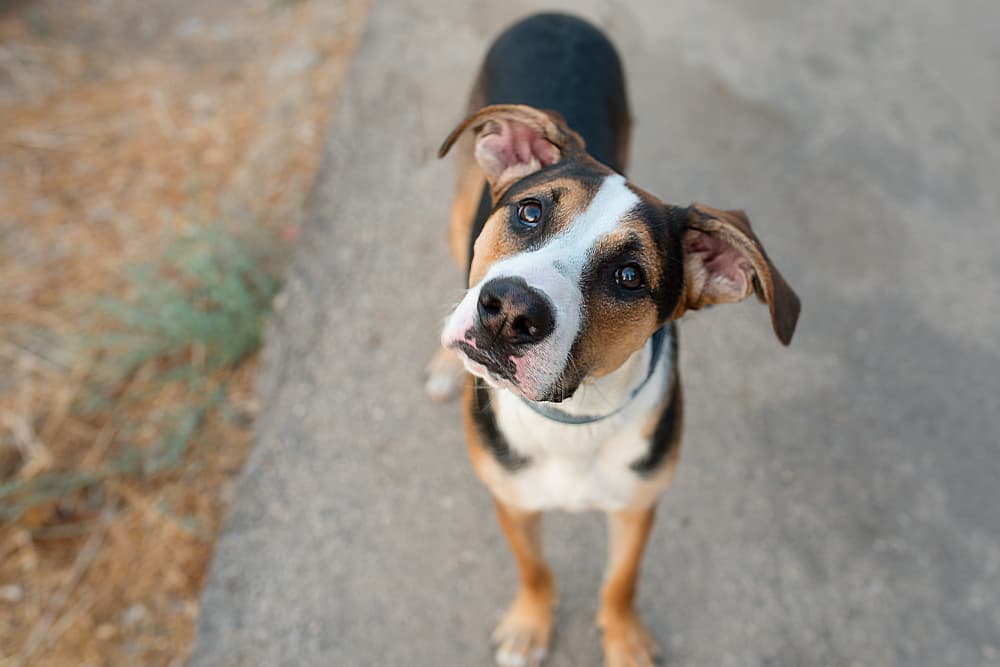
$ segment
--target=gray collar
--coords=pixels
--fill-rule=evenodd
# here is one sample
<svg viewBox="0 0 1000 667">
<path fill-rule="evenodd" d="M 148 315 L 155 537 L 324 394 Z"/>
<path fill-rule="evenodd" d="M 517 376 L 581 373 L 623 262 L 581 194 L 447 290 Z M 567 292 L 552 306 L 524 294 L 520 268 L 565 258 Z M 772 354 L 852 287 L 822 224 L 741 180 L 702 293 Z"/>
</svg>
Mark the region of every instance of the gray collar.
<svg viewBox="0 0 1000 667">
<path fill-rule="evenodd" d="M 647 374 L 641 383 L 633 390 L 625 401 L 616 409 L 608 413 L 600 415 L 574 415 L 560 409 L 551 403 L 530 401 L 522 397 L 521 401 L 536 413 L 550 420 L 560 423 L 574 425 L 592 424 L 620 413 L 635 398 L 648 383 L 654 373 L 663 350 L 667 327 L 665 326 L 657 330 L 651 337 L 652 349 Z"/>
</svg>

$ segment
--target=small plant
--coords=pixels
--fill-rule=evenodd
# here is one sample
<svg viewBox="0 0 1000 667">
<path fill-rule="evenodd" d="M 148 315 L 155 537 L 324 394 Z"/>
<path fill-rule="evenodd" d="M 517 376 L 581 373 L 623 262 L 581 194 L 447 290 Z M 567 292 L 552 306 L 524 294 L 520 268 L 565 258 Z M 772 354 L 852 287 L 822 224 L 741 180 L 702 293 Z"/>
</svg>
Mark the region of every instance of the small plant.
<svg viewBox="0 0 1000 667">
<path fill-rule="evenodd" d="M 85 341 L 82 352 L 98 360 L 89 378 L 90 395 L 77 409 L 96 415 L 116 433 L 115 444 L 96 466 L 48 472 L 29 479 L 14 479 L 0 484 L 0 521 L 13 521 L 40 504 L 77 497 L 112 477 L 151 476 L 178 469 L 205 419 L 225 402 L 227 383 L 235 371 L 258 350 L 273 298 L 280 287 L 280 274 L 285 262 L 285 247 L 265 232 L 237 233 L 219 224 L 197 225 L 170 246 L 154 266 L 134 267 L 127 271 L 127 296 L 99 298 L 94 309 L 94 328 L 104 332 Z"/>
<path fill-rule="evenodd" d="M 152 360 L 186 362 L 179 364 L 168 378 L 194 380 L 222 370 L 232 370 L 257 350 L 272 300 L 280 286 L 278 272 L 284 261 L 284 253 L 277 250 L 273 239 L 262 233 L 237 236 L 217 225 L 195 227 L 169 248 L 159 266 L 134 268 L 130 272 L 131 294 L 125 298 L 104 298 L 99 303 L 100 309 L 111 318 L 111 331 L 98 338 L 97 347 L 105 358 L 106 382 L 120 380 Z"/>
</svg>

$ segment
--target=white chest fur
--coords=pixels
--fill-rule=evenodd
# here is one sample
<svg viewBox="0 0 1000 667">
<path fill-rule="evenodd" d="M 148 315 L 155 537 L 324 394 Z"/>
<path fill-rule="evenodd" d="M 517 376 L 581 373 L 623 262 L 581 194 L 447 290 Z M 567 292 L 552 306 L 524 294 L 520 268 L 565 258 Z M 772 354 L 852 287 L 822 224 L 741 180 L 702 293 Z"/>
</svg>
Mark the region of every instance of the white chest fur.
<svg viewBox="0 0 1000 667">
<path fill-rule="evenodd" d="M 538 414 L 515 395 L 505 390 L 493 390 L 497 424 L 507 443 L 514 451 L 529 459 L 530 463 L 510 476 L 500 488 L 493 488 L 504 502 L 529 510 L 561 509 L 571 511 L 593 510 L 614 511 L 626 508 L 642 480 L 630 466 L 647 454 L 650 444 L 647 435 L 650 413 L 662 404 L 670 387 L 671 361 L 669 352 L 662 353 L 652 374 L 635 397 L 629 398 L 635 388 L 647 378 L 651 348 L 648 343 L 615 372 L 581 387 L 574 397 L 558 407 L 574 414 L 608 414 L 628 400 L 625 407 L 608 418 L 587 424 L 565 424 Z M 670 339 L 664 341 L 665 351 L 670 347 Z"/>
</svg>

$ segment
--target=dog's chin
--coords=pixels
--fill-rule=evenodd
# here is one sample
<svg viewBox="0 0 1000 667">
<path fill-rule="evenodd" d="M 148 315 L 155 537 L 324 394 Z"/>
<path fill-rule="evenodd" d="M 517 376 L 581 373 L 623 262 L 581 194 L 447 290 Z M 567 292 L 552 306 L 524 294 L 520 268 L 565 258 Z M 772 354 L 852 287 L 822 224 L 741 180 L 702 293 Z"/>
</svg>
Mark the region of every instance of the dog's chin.
<svg viewBox="0 0 1000 667">
<path fill-rule="evenodd" d="M 459 349 L 458 353 L 467 371 L 474 376 L 484 380 L 490 387 L 506 389 L 520 395 L 524 395 L 518 386 L 513 382 L 500 376 L 499 373 L 491 369 L 481 362 L 472 359 Z"/>
<path fill-rule="evenodd" d="M 485 363 L 472 359 L 459 348 L 458 353 L 467 371 L 474 376 L 481 379 L 491 387 L 497 389 L 504 389 L 529 400 L 540 400 L 533 397 L 535 394 L 529 390 L 526 390 L 510 379 L 503 377 L 499 370 L 491 368 Z"/>
<path fill-rule="evenodd" d="M 506 390 L 529 401 L 559 403 L 572 397 L 576 390 L 578 385 L 574 385 L 570 387 L 561 387 L 558 391 L 546 388 L 542 389 L 523 386 L 511 380 L 501 376 L 499 371 L 491 369 L 488 365 L 472 359 L 462 351 L 458 350 L 459 355 L 467 371 L 474 376 L 481 379 L 493 388 Z"/>
</svg>

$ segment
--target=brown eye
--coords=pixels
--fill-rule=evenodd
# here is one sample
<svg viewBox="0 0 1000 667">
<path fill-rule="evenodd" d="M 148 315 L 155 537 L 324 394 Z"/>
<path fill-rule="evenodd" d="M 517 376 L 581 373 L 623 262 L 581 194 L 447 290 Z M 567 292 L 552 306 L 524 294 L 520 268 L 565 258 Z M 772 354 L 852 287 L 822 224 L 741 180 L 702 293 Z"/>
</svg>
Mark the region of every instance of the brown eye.
<svg viewBox="0 0 1000 667">
<path fill-rule="evenodd" d="M 541 203 L 536 200 L 526 200 L 519 203 L 518 211 L 518 217 L 521 223 L 529 227 L 534 227 L 538 225 L 542 217 L 542 210 Z"/>
<path fill-rule="evenodd" d="M 642 287 L 644 283 L 642 272 L 639 266 L 634 263 L 630 263 L 618 268 L 615 274 L 615 279 L 618 285 L 627 290 L 636 290 Z"/>
</svg>

